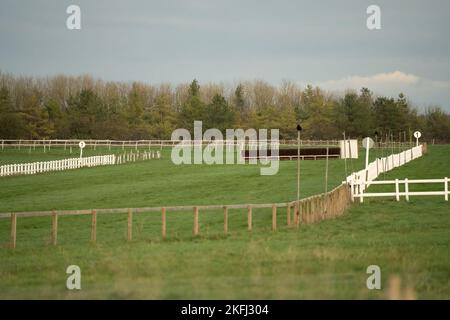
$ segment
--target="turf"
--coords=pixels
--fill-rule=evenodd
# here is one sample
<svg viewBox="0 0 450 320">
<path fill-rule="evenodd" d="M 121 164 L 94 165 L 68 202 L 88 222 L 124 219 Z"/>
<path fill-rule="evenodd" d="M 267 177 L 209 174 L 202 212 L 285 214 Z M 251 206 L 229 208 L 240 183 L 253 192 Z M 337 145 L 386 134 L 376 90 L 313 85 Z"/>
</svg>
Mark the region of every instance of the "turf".
<svg viewBox="0 0 450 320">
<path fill-rule="evenodd" d="M 58 298 L 67 299 L 90 298 L 152 298 L 172 299 L 267 298 L 272 299 L 333 298 L 386 298 L 388 277 L 399 274 L 404 286 L 412 287 L 418 299 L 450 299 L 450 232 L 449 206 L 441 197 L 416 197 L 409 202 L 386 199 L 366 200 L 363 204 L 355 203 L 344 217 L 311 225 L 303 225 L 298 229 L 285 227 L 284 210 L 278 216 L 279 229 L 275 232 L 270 231 L 270 211 L 258 209 L 254 215 L 255 228 L 252 233 L 247 232 L 245 211 L 230 211 L 229 237 L 222 236 L 222 214 L 217 211 L 200 212 L 200 237 L 192 237 L 192 213 L 168 213 L 168 239 L 163 241 L 159 237 L 160 215 L 144 214 L 135 216 L 133 242 L 126 243 L 126 215 L 98 215 L 98 244 L 89 244 L 89 216 L 60 217 L 59 246 L 46 246 L 50 238 L 50 218 L 23 218 L 18 220 L 18 246 L 16 250 L 0 248 L 0 298 Z M 295 162 L 282 162 L 278 176 L 260 177 L 258 167 L 240 166 L 169 166 L 166 153 L 163 159 L 112 167 L 85 169 L 26 177 L 12 177 L 1 180 L 0 211 L 36 210 L 53 208 L 68 209 L 76 208 L 259 202 L 281 202 L 295 198 Z M 450 153 L 450 146 L 433 146 L 427 155 L 391 172 L 382 178 L 428 178 L 449 176 L 448 160 Z M 304 196 L 323 191 L 324 161 L 303 161 L 302 166 L 302 192 Z M 67 265 L 78 264 L 82 271 L 82 290 L 74 292 L 65 288 Z M 366 267 L 373 264 L 379 265 L 382 273 L 382 290 L 367 290 L 366 285 Z M 330 164 L 330 188 L 339 183 L 344 175 L 344 163 L 334 159 Z M 9 234 L 9 220 L 0 220 L 0 242 L 7 243 Z M 359 159 L 351 164 L 356 167 L 362 164 Z"/>
<path fill-rule="evenodd" d="M 261 165 L 205 165 L 174 165 L 171 160 L 170 150 L 163 150 L 162 159 L 155 159 L 122 165 L 79 169 L 28 176 L 4 177 L 0 180 L 2 187 L 0 194 L 0 212 L 63 209 L 73 209 L 137 207 L 188 205 L 288 202 L 296 199 L 296 161 L 281 161 L 278 174 L 270 176 L 260 176 Z M 315 160 L 302 161 L 301 170 L 301 196 L 305 197 L 325 191 L 325 160 Z M 343 160 L 329 160 L 329 171 L 328 190 L 345 180 L 345 164 Z M 360 169 L 363 163 L 362 157 L 347 163 L 349 174 L 351 168 Z M 27 152 L 15 150 L 16 158 L 22 161 L 30 156 Z M 46 156 L 63 157 L 63 150 L 54 150 L 53 154 L 46 153 Z M 14 152 L 8 151 L 5 156 L 10 160 Z"/>
</svg>

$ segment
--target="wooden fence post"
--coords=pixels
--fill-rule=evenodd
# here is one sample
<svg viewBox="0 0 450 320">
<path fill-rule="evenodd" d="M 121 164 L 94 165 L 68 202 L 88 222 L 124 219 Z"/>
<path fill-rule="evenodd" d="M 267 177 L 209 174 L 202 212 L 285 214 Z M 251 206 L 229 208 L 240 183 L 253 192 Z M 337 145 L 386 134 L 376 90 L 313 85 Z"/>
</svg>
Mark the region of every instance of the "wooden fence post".
<svg viewBox="0 0 450 320">
<path fill-rule="evenodd" d="M 293 221 L 295 226 L 298 226 L 298 213 L 297 215 L 299 205 L 299 201 L 296 201 L 294 205 L 294 210 L 293 217 L 294 221 Z"/>
<path fill-rule="evenodd" d="M 311 206 L 311 219 L 312 219 L 311 223 L 315 223 L 316 222 L 315 218 L 316 220 L 315 207 L 315 198 L 313 198 L 310 200 Z"/>
<path fill-rule="evenodd" d="M 127 239 L 128 241 L 132 241 L 132 229 L 133 215 L 132 210 L 130 207 L 128 210 L 128 215 L 127 232 Z"/>
<path fill-rule="evenodd" d="M 96 214 L 96 210 L 92 210 L 91 230 L 91 240 L 94 244 L 96 241 L 96 229 L 97 221 Z"/>
<path fill-rule="evenodd" d="M 273 204 L 272 207 L 272 231 L 276 231 L 277 225 L 277 208 L 275 204 Z"/>
<path fill-rule="evenodd" d="M 316 222 L 321 220 L 320 207 L 320 197 L 318 196 L 316 196 L 314 203 L 315 209 L 316 215 L 315 213 L 316 218 Z"/>
<path fill-rule="evenodd" d="M 161 210 L 162 228 L 161 226 L 162 238 L 165 239 L 166 237 L 166 209 L 164 206 Z"/>
<path fill-rule="evenodd" d="M 305 202 L 301 201 L 299 203 L 299 210 L 298 208 L 299 214 L 299 224 L 305 222 L 305 216 L 304 203 Z"/>
<path fill-rule="evenodd" d="M 197 236 L 199 233 L 199 216 L 198 207 L 194 207 L 194 221 L 193 232 L 194 236 Z"/>
<path fill-rule="evenodd" d="M 323 220 L 322 211 L 322 197 L 320 196 L 319 195 L 316 199 L 316 209 L 318 220 L 319 221 Z"/>
<path fill-rule="evenodd" d="M 290 209 L 291 209 L 290 203 L 287 203 L 287 225 L 290 226 L 291 222 L 291 213 Z"/>
<path fill-rule="evenodd" d="M 16 231 L 17 221 L 17 217 L 15 213 L 11 213 L 11 244 L 10 242 L 11 248 L 15 249 L 16 247 Z"/>
<path fill-rule="evenodd" d="M 252 208 L 250 204 L 248 207 L 248 231 L 252 231 Z"/>
<path fill-rule="evenodd" d="M 57 241 L 58 225 L 58 216 L 56 212 L 54 211 L 53 210 L 52 219 L 52 245 L 56 246 L 57 245 Z"/>
<path fill-rule="evenodd" d="M 224 235 L 227 236 L 228 232 L 228 207 L 226 206 L 224 206 Z"/>
<path fill-rule="evenodd" d="M 310 200 L 306 200 L 304 204 L 305 210 L 305 223 L 308 224 L 310 223 Z"/>
</svg>

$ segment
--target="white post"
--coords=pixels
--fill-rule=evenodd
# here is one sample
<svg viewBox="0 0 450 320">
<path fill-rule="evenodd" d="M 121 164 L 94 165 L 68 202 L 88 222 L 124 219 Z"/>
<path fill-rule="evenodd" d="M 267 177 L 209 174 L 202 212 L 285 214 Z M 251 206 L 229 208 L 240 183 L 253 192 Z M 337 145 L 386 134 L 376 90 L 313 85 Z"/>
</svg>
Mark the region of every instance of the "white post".
<svg viewBox="0 0 450 320">
<path fill-rule="evenodd" d="M 379 175 L 379 158 L 376 158 L 376 177 L 380 176 Z"/>
<path fill-rule="evenodd" d="M 445 201 L 448 201 L 448 196 L 449 192 L 448 189 L 448 181 L 449 181 L 448 177 L 445 177 L 444 180 L 444 185 L 445 197 Z"/>
<path fill-rule="evenodd" d="M 358 185 L 358 191 L 360 199 L 360 203 L 363 203 L 363 188 L 361 188 L 361 183 L 362 185 L 363 181 L 359 181 L 361 182 Z"/>
<path fill-rule="evenodd" d="M 399 183 L 398 179 L 395 179 L 395 183 L 396 195 L 396 200 L 399 201 Z"/>
<path fill-rule="evenodd" d="M 409 201 L 409 191 L 408 178 L 405 178 L 404 182 L 405 186 L 405 195 L 406 201 Z"/>
<path fill-rule="evenodd" d="M 366 151 L 365 166 L 366 170 L 367 170 L 369 162 L 369 144 L 367 141 L 366 147 Z"/>
</svg>

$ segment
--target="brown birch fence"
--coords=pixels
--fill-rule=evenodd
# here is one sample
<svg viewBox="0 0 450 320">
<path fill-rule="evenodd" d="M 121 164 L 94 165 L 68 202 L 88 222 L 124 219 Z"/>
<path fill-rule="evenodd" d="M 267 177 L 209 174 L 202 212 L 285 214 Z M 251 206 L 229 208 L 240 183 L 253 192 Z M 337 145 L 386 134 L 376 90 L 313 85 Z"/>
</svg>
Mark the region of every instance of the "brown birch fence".
<svg viewBox="0 0 450 320">
<path fill-rule="evenodd" d="M 15 249 L 17 241 L 16 235 L 17 223 L 18 218 L 52 216 L 51 231 L 51 245 L 57 245 L 58 231 L 58 216 L 91 215 L 91 234 L 90 241 L 94 244 L 97 240 L 97 215 L 110 214 L 127 213 L 127 240 L 132 242 L 133 236 L 132 230 L 134 214 L 152 213 L 157 213 L 161 214 L 161 238 L 166 239 L 167 235 L 166 231 L 167 227 L 166 212 L 181 211 L 193 213 L 193 222 L 192 229 L 193 236 L 197 236 L 201 234 L 201 212 L 205 210 L 223 210 L 224 215 L 223 224 L 223 232 L 226 237 L 229 232 L 229 218 L 228 214 L 230 210 L 239 209 L 247 209 L 247 228 L 250 233 L 253 229 L 253 219 L 254 209 L 271 208 L 272 210 L 271 228 L 274 233 L 277 229 L 277 215 L 280 214 L 279 208 L 286 208 L 286 227 L 298 227 L 303 224 L 309 224 L 316 223 L 323 220 L 335 218 L 343 215 L 351 202 L 350 186 L 346 183 L 344 183 L 334 189 L 326 193 L 305 198 L 298 201 L 293 201 L 285 203 L 253 204 L 216 205 L 196 206 L 151 207 L 145 208 L 122 208 L 100 209 L 74 210 L 62 210 L 6 213 L 0 213 L 0 219 L 10 219 L 10 247 Z"/>
</svg>

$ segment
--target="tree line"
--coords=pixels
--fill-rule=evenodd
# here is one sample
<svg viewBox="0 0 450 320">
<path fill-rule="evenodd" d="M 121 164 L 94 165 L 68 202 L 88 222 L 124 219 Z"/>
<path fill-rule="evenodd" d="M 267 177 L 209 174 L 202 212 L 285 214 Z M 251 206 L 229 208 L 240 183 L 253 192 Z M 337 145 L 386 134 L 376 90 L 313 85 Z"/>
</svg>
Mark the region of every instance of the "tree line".
<svg viewBox="0 0 450 320">
<path fill-rule="evenodd" d="M 192 130 L 194 120 L 203 120 L 203 128 L 217 128 L 223 131 L 228 128 L 279 128 L 281 139 L 296 138 L 296 123 L 302 123 L 302 137 L 313 139 L 340 139 L 344 135 L 354 138 L 374 135 L 375 131 L 382 138 L 393 135 L 396 140 L 407 138 L 416 130 L 422 131 L 424 139 L 450 142 L 450 116 L 440 107 L 430 107 L 420 113 L 401 92 L 397 97 L 376 96 L 367 88 L 362 88 L 359 92 L 350 90 L 341 94 L 335 94 L 310 85 L 303 88 L 292 82 L 285 81 L 276 87 L 264 81 L 258 80 L 241 82 L 234 86 L 210 83 L 201 86 L 196 79 L 189 84 L 182 84 L 174 86 L 170 84 L 150 85 L 138 82 L 129 83 L 97 80 L 89 76 L 70 77 L 62 75 L 45 78 L 18 77 L 0 72 L 0 139 L 58 139 L 80 138 L 129 140 L 138 139 L 170 139 L 172 131 L 179 127 Z"/>
</svg>

